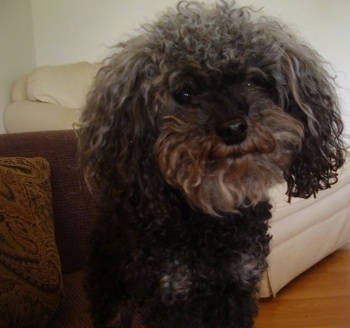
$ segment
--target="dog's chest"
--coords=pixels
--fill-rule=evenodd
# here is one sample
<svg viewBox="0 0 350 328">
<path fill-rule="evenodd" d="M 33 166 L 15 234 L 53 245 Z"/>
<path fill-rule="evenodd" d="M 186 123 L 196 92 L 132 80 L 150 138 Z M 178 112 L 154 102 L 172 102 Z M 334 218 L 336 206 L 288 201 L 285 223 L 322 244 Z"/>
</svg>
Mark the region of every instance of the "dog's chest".
<svg viewBox="0 0 350 328">
<path fill-rule="evenodd" d="M 266 221 L 270 216 L 268 204 L 256 209 L 244 209 L 241 214 L 231 214 L 222 218 L 209 217 L 199 213 L 193 212 L 175 223 L 170 222 L 164 226 L 143 233 L 141 238 L 142 242 L 139 261 L 151 270 L 150 274 L 159 284 L 159 289 L 162 296 L 163 302 L 170 303 L 186 300 L 192 294 L 210 295 L 219 291 L 234 289 L 238 286 L 246 291 L 254 289 L 260 277 L 261 273 L 265 268 L 265 258 L 268 252 L 268 238 Z"/>
</svg>

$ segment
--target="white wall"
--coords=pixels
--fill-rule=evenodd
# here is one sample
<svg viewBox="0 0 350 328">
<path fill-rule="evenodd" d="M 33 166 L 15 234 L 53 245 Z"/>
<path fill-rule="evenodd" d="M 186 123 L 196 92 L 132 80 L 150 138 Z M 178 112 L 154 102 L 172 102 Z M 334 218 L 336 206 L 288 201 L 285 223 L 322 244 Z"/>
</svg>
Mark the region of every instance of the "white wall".
<svg viewBox="0 0 350 328">
<path fill-rule="evenodd" d="M 55 65 L 83 60 L 92 61 L 99 61 L 110 53 L 110 47 L 134 32 L 140 23 L 149 21 L 155 18 L 160 11 L 171 5 L 175 4 L 178 0 L 55 0 L 31 0 L 33 20 L 33 30 L 35 45 L 35 56 L 37 65 Z M 333 66 L 337 73 L 338 82 L 341 86 L 339 93 L 343 101 L 344 115 L 350 129 L 350 44 L 348 40 L 350 36 L 350 0 L 237 0 L 238 4 L 264 7 L 263 13 L 280 17 L 295 29 L 311 43 Z M 7 2 L 21 2 L 21 0 L 0 0 Z M 0 23 L 3 15 L 0 8 Z"/>
<path fill-rule="evenodd" d="M 132 33 L 139 27 L 140 23 L 155 18 L 158 11 L 178 2 L 174 0 L 54 0 L 31 0 L 32 4 L 35 41 L 36 49 L 36 57 L 38 65 L 67 63 L 81 60 L 96 61 L 103 59 L 110 51 L 110 47 L 114 45 Z"/>
<path fill-rule="evenodd" d="M 52 64 L 58 64 L 81 60 L 97 61 L 105 57 L 112 50 L 108 48 L 129 35 L 142 23 L 154 19 L 159 11 L 177 2 L 177 0 L 51 0 L 32 0 L 37 65 Z M 350 39 L 350 0 L 343 0 L 237 0 L 240 5 L 252 5 L 258 8 L 264 7 L 263 12 L 278 17 L 296 30 L 306 39 L 332 64 L 337 76 L 337 81 L 340 86 L 339 91 L 345 118 L 350 131 L 350 42 L 346 40 Z"/>
<path fill-rule="evenodd" d="M 238 3 L 243 4 L 249 3 L 259 8 L 264 7 L 264 12 L 279 18 L 291 27 L 320 53 L 332 66 L 335 72 L 336 80 L 338 87 L 338 92 L 343 113 L 343 117 L 346 125 L 346 134 L 350 135 L 350 30 L 350 0 L 296 0 L 292 1 L 286 0 L 239 0 Z"/>
<path fill-rule="evenodd" d="M 36 64 L 35 60 L 34 39 L 32 22 L 31 7 L 30 1 L 25 0 L 0 0 L 0 134 L 5 132 L 2 119 L 3 110 L 10 100 L 10 95 L 13 84 L 17 78 L 34 68 Z"/>
</svg>

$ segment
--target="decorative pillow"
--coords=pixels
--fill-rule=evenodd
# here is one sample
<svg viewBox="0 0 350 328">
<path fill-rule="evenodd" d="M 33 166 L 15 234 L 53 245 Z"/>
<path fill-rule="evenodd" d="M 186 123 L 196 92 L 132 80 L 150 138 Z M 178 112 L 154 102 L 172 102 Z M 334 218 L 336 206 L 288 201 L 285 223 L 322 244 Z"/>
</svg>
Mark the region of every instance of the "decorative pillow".
<svg viewBox="0 0 350 328">
<path fill-rule="evenodd" d="M 34 158 L 2 157 L 0 161 L 0 327 L 45 327 L 58 306 L 63 294 L 63 286 L 60 262 L 57 248 L 55 242 L 52 215 L 50 176 L 50 170 L 48 162 L 42 158 Z"/>
<path fill-rule="evenodd" d="M 44 66 L 36 68 L 28 77 L 28 84 L 27 91 L 28 99 L 35 101 L 39 101 L 47 103 L 56 104 L 64 107 L 73 108 L 82 108 L 85 104 L 86 96 L 101 65 L 85 62 L 79 62 L 77 63 L 54 66 Z"/>
</svg>

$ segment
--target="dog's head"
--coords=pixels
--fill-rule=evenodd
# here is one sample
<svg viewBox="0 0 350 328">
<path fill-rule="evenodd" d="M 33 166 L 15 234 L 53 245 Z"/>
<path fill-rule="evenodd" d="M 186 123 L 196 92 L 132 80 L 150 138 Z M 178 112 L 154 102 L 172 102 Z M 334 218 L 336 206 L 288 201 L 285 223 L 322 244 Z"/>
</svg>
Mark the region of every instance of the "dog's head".
<svg viewBox="0 0 350 328">
<path fill-rule="evenodd" d="M 343 128 L 332 78 L 324 67 L 322 58 L 290 33 L 285 26 L 267 18 L 257 18 L 255 12 L 248 8 L 237 8 L 235 4 L 223 2 L 213 6 L 192 2 L 183 2 L 160 17 L 156 23 L 144 26 L 144 33 L 120 45 L 120 50 L 112 56 L 98 74 L 95 86 L 89 95 L 82 123 L 82 136 L 83 162 L 87 179 L 97 182 L 102 191 L 110 199 L 124 196 L 133 200 L 135 206 L 139 205 L 151 194 L 163 188 L 159 180 L 182 193 L 192 206 L 212 215 L 233 211 L 240 206 L 250 206 L 266 199 L 268 188 L 286 179 L 289 197 L 309 197 L 337 182 L 336 170 L 344 163 L 345 150 L 341 137 Z"/>
</svg>

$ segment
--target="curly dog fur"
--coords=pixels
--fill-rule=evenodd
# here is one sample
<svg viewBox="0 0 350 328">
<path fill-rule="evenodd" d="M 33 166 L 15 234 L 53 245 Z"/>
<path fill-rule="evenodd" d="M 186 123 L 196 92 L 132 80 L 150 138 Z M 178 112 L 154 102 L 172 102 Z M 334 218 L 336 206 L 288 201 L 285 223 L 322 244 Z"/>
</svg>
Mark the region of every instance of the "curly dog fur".
<svg viewBox="0 0 350 328">
<path fill-rule="evenodd" d="M 287 197 L 309 197 L 337 182 L 337 170 L 343 165 L 346 151 L 341 135 L 343 127 L 332 77 L 324 67 L 324 62 L 318 54 L 292 34 L 285 26 L 267 17 L 259 17 L 251 7 L 238 8 L 234 2 L 221 1 L 217 4 L 207 5 L 195 2 L 182 2 L 162 15 L 155 23 L 144 26 L 141 34 L 119 45 L 118 51 L 108 59 L 97 75 L 95 85 L 89 95 L 83 117 L 81 131 L 82 164 L 87 182 L 97 197 L 100 211 L 91 237 L 89 269 L 87 283 L 95 327 L 133 327 L 140 321 L 144 327 L 160 328 L 217 327 L 252 327 L 257 310 L 256 299 L 257 285 L 266 266 L 265 259 L 269 251 L 268 220 L 271 216 L 267 190 L 281 181 L 287 181 Z"/>
</svg>

